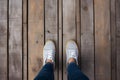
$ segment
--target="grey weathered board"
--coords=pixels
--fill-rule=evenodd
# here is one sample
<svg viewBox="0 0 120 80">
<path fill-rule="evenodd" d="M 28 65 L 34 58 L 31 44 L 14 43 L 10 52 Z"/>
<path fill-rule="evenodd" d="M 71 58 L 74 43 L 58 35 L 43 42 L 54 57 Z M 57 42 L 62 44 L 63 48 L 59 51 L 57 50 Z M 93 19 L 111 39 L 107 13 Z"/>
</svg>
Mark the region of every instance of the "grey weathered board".
<svg viewBox="0 0 120 80">
<path fill-rule="evenodd" d="M 23 80 L 27 80 L 28 76 L 28 68 L 27 70 L 28 66 L 28 53 L 27 52 L 28 48 L 27 50 L 28 44 L 27 42 L 28 38 L 27 40 L 28 36 L 27 34 L 28 26 L 28 22 L 27 17 L 28 19 L 27 14 L 28 14 L 27 9 L 28 4 L 27 3 L 28 1 L 27 0 L 23 0 L 23 29 L 22 27 L 23 31 Z"/>
<path fill-rule="evenodd" d="M 62 25 L 63 21 L 62 23 L 63 14 L 63 10 L 62 1 L 64 0 L 59 0 L 59 5 L 58 3 L 59 7 L 59 23 L 58 21 L 59 25 L 57 26 L 59 26 L 58 30 L 59 28 L 58 32 L 59 30 L 59 38 L 58 36 L 59 44 L 59 69 L 58 67 L 59 71 L 59 75 L 58 77 L 59 79 L 57 80 L 62 80 L 63 76 L 62 71 L 62 59 L 63 47 L 62 49 L 63 43 L 62 45 L 63 41 L 62 42 L 63 38 L 62 36 L 63 26 Z"/>
<path fill-rule="evenodd" d="M 120 0 L 116 0 L 116 62 L 117 60 L 116 65 L 116 67 L 117 69 L 116 68 L 117 74 L 116 73 L 117 80 L 120 80 Z"/>
<path fill-rule="evenodd" d="M 7 24 L 8 26 L 7 21 L 7 9 L 8 11 L 7 6 L 7 0 L 0 0 L 0 79 L 3 80 L 7 80 L 7 38 L 8 40 L 7 35 L 7 31 L 8 29 Z"/>
<path fill-rule="evenodd" d="M 66 45 L 67 41 L 72 40 L 70 39 L 76 40 L 76 19 L 75 21 L 76 17 L 75 19 L 76 15 L 75 17 L 76 13 L 75 14 L 76 8 L 75 10 L 76 6 L 75 3 L 76 5 L 76 0 L 63 0 L 63 80 L 67 80 L 67 73 L 66 68 L 67 70 L 66 61 L 66 53 L 65 48 L 66 50 Z"/>
<path fill-rule="evenodd" d="M 28 3 L 28 80 L 33 80 L 38 73 L 42 67 L 43 59 L 43 54 L 44 38 L 44 0 L 29 0 Z"/>
<path fill-rule="evenodd" d="M 58 49 L 58 44 L 59 46 L 58 41 L 58 10 L 57 12 L 58 8 L 58 0 L 45 0 L 45 19 L 44 17 L 45 21 L 45 41 L 49 40 L 53 40 L 54 41 L 56 46 L 56 50 L 55 63 L 56 63 L 55 68 L 55 73 L 53 74 L 55 74 L 54 78 L 56 79 L 54 80 L 58 80 L 58 63 L 59 65 L 58 60 L 59 60 L 58 57 L 59 54 Z"/>
<path fill-rule="evenodd" d="M 88 76 L 90 80 L 94 80 L 94 26 L 93 17 L 94 19 L 93 14 L 93 0 L 81 0 L 81 70 Z"/>
<path fill-rule="evenodd" d="M 94 5 L 95 11 L 94 16 L 95 14 L 95 79 L 98 80 L 111 80 L 111 44 L 110 29 L 110 3 L 109 5 L 110 1 L 111 0 L 94 0 Z"/>
<path fill-rule="evenodd" d="M 22 80 L 22 0 L 9 0 L 9 59 L 8 57 L 9 61 L 9 80 Z"/>
<path fill-rule="evenodd" d="M 117 59 L 117 63 L 116 61 L 117 65 L 117 71 L 116 69 L 117 72 L 116 77 L 117 75 L 117 79 L 115 80 L 119 80 L 120 78 L 120 36 L 118 39 L 117 37 L 117 41 L 116 39 L 117 43 L 116 47 L 117 45 L 116 51 L 117 49 L 116 53 L 117 51 L 117 58 L 116 56 Z"/>
<path fill-rule="evenodd" d="M 115 3 L 116 5 L 116 0 L 111 0 L 111 4 L 110 2 L 111 8 L 111 14 L 110 12 L 111 16 L 110 14 L 111 18 L 110 19 L 111 23 L 110 21 L 111 29 L 111 65 L 112 63 L 111 68 L 111 73 L 112 71 L 111 76 L 112 74 L 111 78 L 112 77 L 111 79 L 113 80 L 117 80 L 117 79 L 116 75 L 117 77 L 116 70 L 116 19 L 115 21 L 116 17 L 116 11 L 115 13 L 116 8 L 114 7 L 116 7 Z"/>
<path fill-rule="evenodd" d="M 76 5 L 75 3 L 76 7 L 75 6 L 76 12 L 75 17 L 76 23 L 75 21 L 76 25 L 76 43 L 77 41 L 79 51 L 78 60 L 79 68 L 81 65 L 81 1 L 80 0 L 76 0 Z"/>
</svg>

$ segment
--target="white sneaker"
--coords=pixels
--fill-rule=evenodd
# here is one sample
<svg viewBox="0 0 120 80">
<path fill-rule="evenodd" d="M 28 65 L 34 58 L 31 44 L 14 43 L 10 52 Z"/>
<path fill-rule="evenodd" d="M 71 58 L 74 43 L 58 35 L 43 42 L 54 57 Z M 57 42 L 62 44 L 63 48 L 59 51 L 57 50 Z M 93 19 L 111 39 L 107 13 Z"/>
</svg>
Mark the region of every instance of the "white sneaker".
<svg viewBox="0 0 120 80">
<path fill-rule="evenodd" d="M 67 62 L 68 64 L 68 60 L 71 58 L 74 58 L 75 59 L 77 64 L 78 64 L 78 47 L 76 43 L 74 42 L 76 41 L 71 40 L 67 42 L 66 49 L 66 54 Z"/>
<path fill-rule="evenodd" d="M 49 40 L 45 43 L 45 45 L 43 51 L 43 65 L 47 64 L 46 63 L 47 58 L 48 59 L 52 60 L 53 64 L 55 61 L 55 45 L 53 41 Z"/>
</svg>

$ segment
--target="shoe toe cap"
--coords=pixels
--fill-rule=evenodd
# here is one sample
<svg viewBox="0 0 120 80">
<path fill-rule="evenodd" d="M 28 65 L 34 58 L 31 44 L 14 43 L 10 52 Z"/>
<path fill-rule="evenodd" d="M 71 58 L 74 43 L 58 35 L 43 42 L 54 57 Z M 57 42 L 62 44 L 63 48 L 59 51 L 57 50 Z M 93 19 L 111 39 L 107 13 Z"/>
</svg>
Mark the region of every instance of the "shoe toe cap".
<svg viewBox="0 0 120 80">
<path fill-rule="evenodd" d="M 75 43 L 76 42 L 71 40 L 67 42 L 66 48 L 69 49 L 77 49 L 77 44 Z"/>
<path fill-rule="evenodd" d="M 45 49 L 55 49 L 55 45 L 53 41 L 49 40 L 48 40 L 45 45 L 44 48 Z"/>
</svg>

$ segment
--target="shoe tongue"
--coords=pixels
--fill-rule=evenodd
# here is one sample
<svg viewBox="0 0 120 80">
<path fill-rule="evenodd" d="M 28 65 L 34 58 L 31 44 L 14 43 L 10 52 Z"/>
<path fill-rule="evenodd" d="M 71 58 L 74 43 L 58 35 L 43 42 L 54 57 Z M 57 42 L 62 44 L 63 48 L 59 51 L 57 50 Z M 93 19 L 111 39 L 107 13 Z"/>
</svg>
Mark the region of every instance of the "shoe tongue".
<svg viewBox="0 0 120 80">
<path fill-rule="evenodd" d="M 49 56 L 48 55 L 47 59 L 53 60 L 53 57 Z"/>
<path fill-rule="evenodd" d="M 49 57 L 49 55 L 53 55 L 54 54 L 54 50 L 48 50 L 47 52 Z"/>
<path fill-rule="evenodd" d="M 53 50 L 49 50 L 47 55 L 47 59 L 49 59 L 53 60 L 54 54 Z"/>
<path fill-rule="evenodd" d="M 52 63 L 54 61 L 54 57 L 53 53 L 48 53 L 47 58 L 47 59 L 52 60 Z"/>
<path fill-rule="evenodd" d="M 70 57 L 76 58 L 77 54 L 76 56 L 76 51 L 74 50 L 70 50 L 69 53 L 70 53 Z"/>
<path fill-rule="evenodd" d="M 76 50 L 69 50 L 69 53 L 72 54 L 76 54 Z"/>
</svg>

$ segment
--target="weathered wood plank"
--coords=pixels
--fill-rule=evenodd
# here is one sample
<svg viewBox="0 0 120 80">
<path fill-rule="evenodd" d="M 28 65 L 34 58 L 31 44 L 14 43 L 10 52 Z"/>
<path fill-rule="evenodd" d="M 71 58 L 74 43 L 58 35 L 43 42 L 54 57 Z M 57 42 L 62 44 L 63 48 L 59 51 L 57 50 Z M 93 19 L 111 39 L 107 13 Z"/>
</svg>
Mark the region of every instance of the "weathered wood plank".
<svg viewBox="0 0 120 80">
<path fill-rule="evenodd" d="M 29 0 L 28 3 L 28 80 L 33 80 L 39 71 L 42 67 L 43 59 L 43 54 L 42 50 L 43 52 L 44 40 L 44 0 Z"/>
<path fill-rule="evenodd" d="M 110 36 L 110 3 L 109 5 L 110 1 L 111 0 L 94 0 L 95 16 L 95 79 L 98 80 L 111 80 L 111 47 L 110 43 L 111 45 Z"/>
<path fill-rule="evenodd" d="M 116 0 L 116 10 L 115 8 L 116 12 L 116 36 L 119 37 L 120 37 L 120 25 L 119 27 L 120 23 L 120 0 Z"/>
<path fill-rule="evenodd" d="M 9 0 L 9 80 L 22 80 L 22 0 Z"/>
<path fill-rule="evenodd" d="M 0 0 L 0 79 L 3 80 L 7 80 L 7 28 L 8 30 L 7 25 L 7 0 Z"/>
<path fill-rule="evenodd" d="M 110 2 L 111 6 L 111 12 L 110 10 L 111 14 L 110 16 L 111 16 L 110 20 L 112 21 L 110 22 L 111 28 L 111 65 L 112 63 L 111 68 L 112 68 L 111 71 L 111 76 L 112 74 L 111 78 L 112 77 L 111 79 L 113 80 L 117 80 L 116 67 L 116 10 L 115 12 L 116 9 L 115 8 L 116 4 L 115 6 L 116 2 L 115 4 L 116 0 L 111 0 L 111 4 Z"/>
<path fill-rule="evenodd" d="M 117 73 L 116 71 L 117 75 L 116 73 L 117 79 L 115 80 L 119 80 L 120 78 L 120 37 L 118 38 L 117 38 L 116 42 L 117 40 L 117 50 L 116 48 L 117 52 Z"/>
<path fill-rule="evenodd" d="M 63 23 L 62 21 L 64 20 L 62 20 L 63 14 L 63 3 L 62 5 L 63 0 L 59 0 L 59 40 L 58 38 L 59 42 L 59 80 L 62 80 L 63 75 L 61 74 L 63 74 L 62 71 L 62 58 L 63 48 L 62 50 L 63 46 L 62 42 L 63 43 L 62 39 L 63 40 L 62 34 L 63 30 L 63 25 L 62 27 Z"/>
<path fill-rule="evenodd" d="M 77 33 L 76 31 L 77 42 L 79 50 L 78 61 L 79 66 L 81 66 L 81 9 L 80 11 L 81 5 L 81 1 L 80 0 L 76 0 L 76 17 L 75 15 L 76 19 L 76 29 Z"/>
<path fill-rule="evenodd" d="M 58 24 L 56 23 L 58 23 L 57 18 L 58 20 L 57 16 L 58 18 L 57 12 L 58 14 L 57 9 L 57 0 L 45 0 L 45 39 L 48 40 L 50 39 L 55 41 L 57 44 L 57 38 L 58 40 L 57 35 L 58 35 L 57 32 L 58 28 Z"/>
<path fill-rule="evenodd" d="M 56 65 L 55 70 L 55 77 L 54 75 L 55 79 L 56 80 L 58 80 L 58 70 L 59 60 L 58 62 L 59 58 L 59 54 L 58 49 L 59 48 L 58 45 L 59 47 L 58 40 L 58 15 L 59 17 L 58 12 L 58 0 L 45 0 L 45 38 L 46 42 L 48 40 L 53 40 L 55 42 L 56 46 L 56 56 L 55 59 L 56 63 L 55 67 Z"/>
<path fill-rule="evenodd" d="M 28 60 L 27 47 L 27 24 L 23 24 L 23 80 L 27 80 L 28 76 L 27 78 L 28 74 Z"/>
<path fill-rule="evenodd" d="M 0 0 L 0 20 L 3 21 L 1 20 L 6 20 L 7 18 L 7 12 L 8 8 L 7 10 L 7 4 L 8 4 L 7 0 Z M 6 23 L 6 25 L 7 25 L 7 24 Z"/>
<path fill-rule="evenodd" d="M 81 3 L 81 70 L 88 76 L 90 80 L 94 80 L 94 29 L 93 25 L 94 27 L 93 22 L 93 0 L 82 0 Z"/>
<path fill-rule="evenodd" d="M 120 0 L 116 0 L 116 10 L 115 8 L 116 12 L 116 59 L 117 57 L 116 65 L 116 69 L 117 67 L 116 72 L 117 74 L 116 75 L 117 79 L 115 80 L 120 80 Z"/>
<path fill-rule="evenodd" d="M 28 76 L 28 70 L 27 72 L 28 68 L 28 56 L 27 49 L 28 45 L 27 47 L 27 39 L 28 41 L 27 37 L 28 39 L 27 30 L 28 32 L 27 24 L 28 26 L 27 21 L 27 17 L 28 19 L 27 14 L 27 8 L 28 4 L 27 6 L 27 0 L 23 0 L 23 80 L 27 80 Z"/>
<path fill-rule="evenodd" d="M 23 24 L 27 24 L 28 18 L 28 0 L 23 0 L 23 5 L 22 3 L 23 7 Z"/>
<path fill-rule="evenodd" d="M 63 80 L 67 80 L 66 67 L 66 51 L 65 53 L 66 46 L 65 46 L 67 42 L 67 41 L 71 39 L 76 40 L 76 21 L 75 23 L 76 19 L 75 21 L 76 17 L 75 19 L 76 12 L 75 14 L 76 8 L 75 10 L 76 6 L 75 3 L 76 5 L 76 0 L 63 0 Z"/>
</svg>

